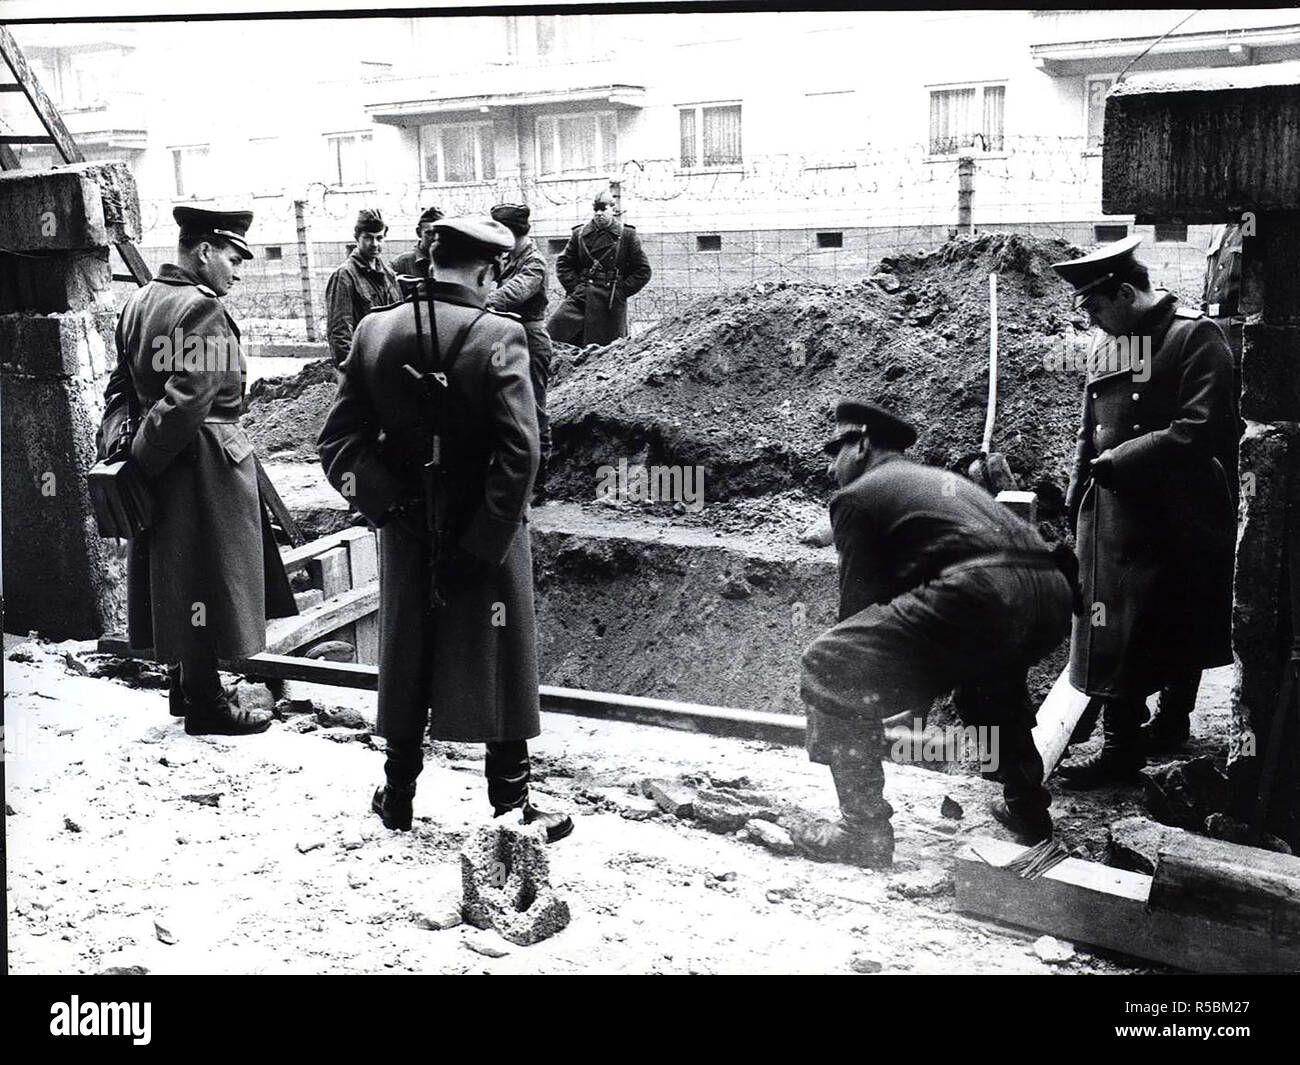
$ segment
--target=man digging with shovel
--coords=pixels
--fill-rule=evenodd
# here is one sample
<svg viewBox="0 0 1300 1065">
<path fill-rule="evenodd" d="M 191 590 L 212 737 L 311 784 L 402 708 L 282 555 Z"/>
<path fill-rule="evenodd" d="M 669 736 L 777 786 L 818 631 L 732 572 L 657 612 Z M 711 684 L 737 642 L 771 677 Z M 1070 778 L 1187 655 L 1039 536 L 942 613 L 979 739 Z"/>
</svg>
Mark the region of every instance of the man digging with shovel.
<svg viewBox="0 0 1300 1065">
<path fill-rule="evenodd" d="M 1044 767 L 1031 735 L 1036 713 L 1027 691 L 1027 669 L 1061 642 L 1069 628 L 1075 576 L 1068 547 L 1050 551 L 1034 529 L 976 485 L 954 473 L 914 462 L 901 453 L 916 440 L 916 430 L 892 413 L 864 402 L 839 403 L 835 436 L 823 449 L 832 457 L 830 470 L 840 486 L 829 503 L 840 572 L 840 622 L 813 642 L 803 654 L 801 692 L 808 709 L 807 745 L 811 761 L 829 765 L 841 806 L 839 821 L 816 821 L 795 831 L 795 843 L 810 857 L 874 867 L 890 865 L 893 852 L 892 808 L 884 798 L 882 719 L 903 710 L 920 716 L 937 696 L 952 689 L 964 725 L 990 725 L 1004 797 L 990 811 L 1026 845 L 1051 837 L 1050 795 L 1043 786 Z"/>
</svg>

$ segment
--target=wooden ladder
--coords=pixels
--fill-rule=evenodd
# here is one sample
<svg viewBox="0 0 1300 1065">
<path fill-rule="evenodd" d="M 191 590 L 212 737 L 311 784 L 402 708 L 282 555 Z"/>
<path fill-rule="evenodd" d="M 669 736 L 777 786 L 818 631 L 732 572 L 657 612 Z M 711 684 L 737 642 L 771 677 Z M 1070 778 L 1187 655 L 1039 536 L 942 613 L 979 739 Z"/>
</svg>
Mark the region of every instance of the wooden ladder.
<svg viewBox="0 0 1300 1065">
<path fill-rule="evenodd" d="M 80 163 L 86 161 L 57 109 L 43 88 L 8 28 L 0 24 L 0 53 L 15 80 L 10 83 L 0 83 L 0 92 L 23 92 L 46 132 L 43 136 L 0 133 L 0 168 L 7 170 L 20 169 L 20 164 L 11 144 L 53 144 L 65 163 Z M 260 464 L 257 460 L 258 481 L 262 496 L 274 522 L 279 524 L 292 545 L 299 546 L 306 541 Z M 115 244 L 128 273 L 111 275 L 114 281 L 134 282 L 142 287 L 153 277 L 134 242 L 125 238 Z"/>
</svg>

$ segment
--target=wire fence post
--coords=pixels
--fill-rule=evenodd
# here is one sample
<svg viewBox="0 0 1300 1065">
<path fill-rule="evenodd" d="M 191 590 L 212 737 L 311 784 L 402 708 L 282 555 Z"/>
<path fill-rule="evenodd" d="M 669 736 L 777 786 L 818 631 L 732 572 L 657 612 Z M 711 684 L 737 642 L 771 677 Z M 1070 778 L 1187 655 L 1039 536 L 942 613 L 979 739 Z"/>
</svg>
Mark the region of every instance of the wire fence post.
<svg viewBox="0 0 1300 1065">
<path fill-rule="evenodd" d="M 306 205 L 304 200 L 298 198 L 294 203 L 299 265 L 304 312 L 306 337 L 309 342 L 315 342 L 320 339 L 314 299 L 314 259 L 306 213 Z"/>
<path fill-rule="evenodd" d="M 957 233 L 966 236 L 973 236 L 972 212 L 972 204 L 974 188 L 974 160 L 972 156 L 962 155 L 958 161 L 958 196 Z"/>
</svg>

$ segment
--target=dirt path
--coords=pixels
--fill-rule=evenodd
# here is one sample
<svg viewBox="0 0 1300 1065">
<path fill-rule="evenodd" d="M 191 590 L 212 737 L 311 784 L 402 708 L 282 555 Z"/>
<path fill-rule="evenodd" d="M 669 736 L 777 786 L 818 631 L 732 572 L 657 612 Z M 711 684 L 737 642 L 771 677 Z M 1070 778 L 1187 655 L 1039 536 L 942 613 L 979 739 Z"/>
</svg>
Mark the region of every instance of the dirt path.
<svg viewBox="0 0 1300 1065">
<path fill-rule="evenodd" d="M 847 972 L 879 966 L 884 972 L 1133 972 L 1135 965 L 1082 951 L 1063 967 L 1038 960 L 1028 933 L 985 925 L 954 914 L 947 867 L 963 834 L 996 833 L 981 805 L 992 791 L 978 779 L 890 765 L 887 795 L 898 809 L 899 842 L 894 870 L 879 873 L 779 856 L 733 835 L 717 835 L 665 815 L 634 822 L 616 812 L 629 785 L 644 777 L 690 776 L 752 791 L 776 802 L 830 814 L 833 798 L 826 773 L 797 750 L 547 714 L 535 751 L 536 792 L 575 814 L 576 833 L 552 849 L 552 880 L 573 911 L 571 926 L 547 942 L 492 960 L 466 949 L 467 929 L 425 930 L 418 920 L 458 886 L 458 848 L 472 828 L 488 820 L 479 748 L 440 744 L 421 778 L 414 833 L 388 833 L 366 808 L 383 763 L 362 729 L 299 732 L 280 722 L 259 738 L 190 738 L 166 712 L 164 693 L 79 675 L 62 655 L 91 645 L 26 645 L 31 661 L 6 661 L 10 969 L 16 973 L 96 973 L 112 967 L 141 966 L 153 973 L 530 972 Z M 294 694 L 373 715 L 373 695 L 294 684 Z M 947 794 L 967 810 L 956 838 L 940 830 L 939 806 Z M 1073 814 L 1093 815 L 1074 801 L 1057 809 L 1068 838 Z"/>
</svg>

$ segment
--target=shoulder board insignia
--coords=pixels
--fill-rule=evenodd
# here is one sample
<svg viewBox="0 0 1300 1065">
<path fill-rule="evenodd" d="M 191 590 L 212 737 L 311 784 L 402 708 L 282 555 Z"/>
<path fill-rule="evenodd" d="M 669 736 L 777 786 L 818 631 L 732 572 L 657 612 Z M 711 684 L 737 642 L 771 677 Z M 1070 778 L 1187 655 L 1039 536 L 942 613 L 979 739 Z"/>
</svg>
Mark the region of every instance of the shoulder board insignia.
<svg viewBox="0 0 1300 1065">
<path fill-rule="evenodd" d="M 634 230 L 635 226 L 629 223 L 621 223 L 624 229 Z"/>
<path fill-rule="evenodd" d="M 1176 316 L 1189 319 L 1195 319 L 1203 317 L 1202 311 L 1194 308 L 1182 306 L 1177 306 L 1174 312 Z"/>
<path fill-rule="evenodd" d="M 522 322 L 522 318 L 520 314 L 501 309 L 488 307 L 487 309 L 490 313 L 513 320 Z"/>
<path fill-rule="evenodd" d="M 207 286 L 201 283 L 197 283 L 195 286 L 198 291 L 204 295 L 213 298 L 217 298 L 217 294 Z"/>
</svg>

